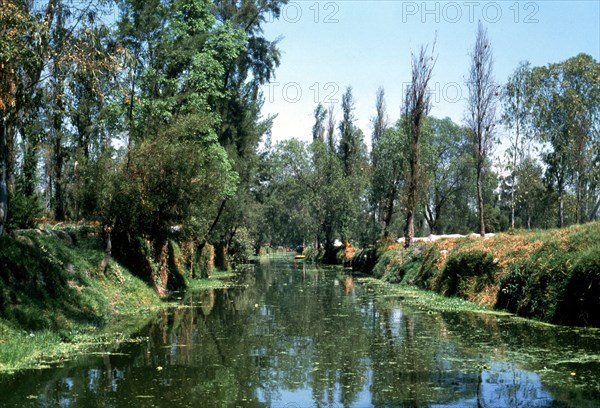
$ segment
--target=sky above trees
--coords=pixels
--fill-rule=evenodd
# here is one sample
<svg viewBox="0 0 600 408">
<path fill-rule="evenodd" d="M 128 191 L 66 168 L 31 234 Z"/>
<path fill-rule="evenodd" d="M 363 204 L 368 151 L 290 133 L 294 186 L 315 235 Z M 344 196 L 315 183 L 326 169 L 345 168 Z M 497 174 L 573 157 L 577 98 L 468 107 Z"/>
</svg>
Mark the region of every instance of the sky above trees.
<svg viewBox="0 0 600 408">
<path fill-rule="evenodd" d="M 319 102 L 326 106 L 335 103 L 337 119 L 341 119 L 339 105 L 346 86 L 353 86 L 356 108 L 357 125 L 367 136 L 372 133 L 370 120 L 375 114 L 375 97 L 378 86 L 385 87 L 389 117 L 393 122 L 400 116 L 403 94 L 410 81 L 410 56 L 424 43 L 432 43 L 437 36 L 437 62 L 430 85 L 432 96 L 432 115 L 442 118 L 448 116 L 458 123 L 463 123 L 465 104 L 468 94 L 465 82 L 468 73 L 470 49 L 474 41 L 479 19 L 487 29 L 493 47 L 495 76 L 497 81 L 504 83 L 520 62 L 527 59 L 535 67 L 565 60 L 582 52 L 600 60 L 600 2 L 574 1 L 522 2 L 500 1 L 449 2 L 373 1 L 292 1 L 285 7 L 279 20 L 265 24 L 265 37 L 273 39 L 281 36 L 280 45 L 283 53 L 280 66 L 273 81 L 263 86 L 265 100 L 263 115 L 278 114 L 273 127 L 273 141 L 294 137 L 310 141 L 314 124 L 313 111 Z"/>
</svg>

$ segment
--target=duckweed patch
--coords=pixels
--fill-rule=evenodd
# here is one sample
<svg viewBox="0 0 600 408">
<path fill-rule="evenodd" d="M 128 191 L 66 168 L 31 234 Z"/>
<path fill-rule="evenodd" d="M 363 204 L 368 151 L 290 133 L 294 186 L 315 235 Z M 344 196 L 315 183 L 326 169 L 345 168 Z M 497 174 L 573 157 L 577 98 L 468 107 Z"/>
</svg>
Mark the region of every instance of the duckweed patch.
<svg viewBox="0 0 600 408">
<path fill-rule="evenodd" d="M 222 289 L 240 286 L 236 278 L 240 275 L 236 272 L 215 270 L 210 277 L 203 279 L 188 279 L 187 284 L 188 289 L 193 290 Z"/>
<path fill-rule="evenodd" d="M 484 313 L 502 316 L 510 316 L 511 313 L 496 310 L 492 308 L 476 304 L 457 297 L 447 297 L 431 291 L 423 290 L 418 288 L 386 283 L 374 278 L 365 277 L 357 279 L 357 282 L 367 285 L 374 290 L 374 295 L 375 299 L 396 299 L 401 300 L 403 304 L 414 307 L 425 312 L 467 312 Z"/>
</svg>

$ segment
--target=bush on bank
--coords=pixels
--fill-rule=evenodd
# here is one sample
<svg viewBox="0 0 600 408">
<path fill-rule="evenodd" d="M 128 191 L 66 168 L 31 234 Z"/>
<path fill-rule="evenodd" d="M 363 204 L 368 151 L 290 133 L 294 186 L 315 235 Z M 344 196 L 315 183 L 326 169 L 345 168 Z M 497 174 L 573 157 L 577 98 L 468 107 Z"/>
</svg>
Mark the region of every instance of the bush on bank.
<svg viewBox="0 0 600 408">
<path fill-rule="evenodd" d="M 419 243 L 409 250 L 393 250 L 381 254 L 372 270 L 373 275 L 388 282 L 413 285 L 448 296 L 456 296 L 481 305 L 504 309 L 522 316 L 558 324 L 600 327 L 600 316 L 597 312 L 600 308 L 600 223 L 595 222 L 562 229 L 529 232 L 525 231 L 511 232 L 484 239 L 471 237 L 447 239 L 429 243 Z M 365 253 L 359 252 L 356 256 L 365 258 Z"/>
<path fill-rule="evenodd" d="M 157 307 L 162 304 L 150 281 L 144 279 L 144 273 L 134 274 L 115 258 L 111 258 L 105 271 L 101 266 L 105 253 L 105 244 L 100 227 L 92 225 L 83 226 L 57 227 L 48 226 L 44 229 L 22 230 L 0 236 L 0 321 L 16 329 L 31 330 L 69 330 L 77 326 L 101 327 L 112 317 L 122 314 L 134 314 L 147 307 Z M 153 262 L 149 255 L 144 261 L 156 276 L 164 267 L 169 277 L 169 290 L 184 287 L 195 278 L 206 278 L 214 273 L 214 248 L 207 243 L 200 252 L 195 246 L 169 241 L 165 249 L 166 259 L 164 265 Z M 138 240 L 143 248 L 143 240 Z"/>
<path fill-rule="evenodd" d="M 102 326 L 112 315 L 132 312 L 134 308 L 157 306 L 160 302 L 153 290 L 112 259 L 104 273 L 99 265 L 104 256 L 103 243 L 96 231 L 86 229 L 81 231 L 71 230 L 49 231 L 31 230 L 12 235 L 3 235 L 0 239 L 0 318 L 14 327 L 30 330 L 68 330 L 77 325 Z"/>
</svg>

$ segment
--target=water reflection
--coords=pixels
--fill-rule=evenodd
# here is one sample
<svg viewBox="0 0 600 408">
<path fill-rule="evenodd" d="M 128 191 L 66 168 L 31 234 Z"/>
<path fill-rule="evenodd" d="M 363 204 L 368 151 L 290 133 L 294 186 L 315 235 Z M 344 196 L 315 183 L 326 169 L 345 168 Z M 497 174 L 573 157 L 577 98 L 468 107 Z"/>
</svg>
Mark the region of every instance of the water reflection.
<svg viewBox="0 0 600 408">
<path fill-rule="evenodd" d="M 99 406 L 145 406 L 344 407 L 348 406 L 415 407 L 520 407 L 595 406 L 600 402 L 599 378 L 600 370 L 598 332 L 540 326 L 509 317 L 485 316 L 468 313 L 432 313 L 416 310 L 396 299 L 380 298 L 339 269 L 315 269 L 291 263 L 265 264 L 245 276 L 247 287 L 187 294 L 180 307 L 160 314 L 141 334 L 146 340 L 139 344 L 127 344 L 109 354 L 81 358 L 63 367 L 0 377 L 0 406 L 53 406 L 76 407 Z"/>
</svg>

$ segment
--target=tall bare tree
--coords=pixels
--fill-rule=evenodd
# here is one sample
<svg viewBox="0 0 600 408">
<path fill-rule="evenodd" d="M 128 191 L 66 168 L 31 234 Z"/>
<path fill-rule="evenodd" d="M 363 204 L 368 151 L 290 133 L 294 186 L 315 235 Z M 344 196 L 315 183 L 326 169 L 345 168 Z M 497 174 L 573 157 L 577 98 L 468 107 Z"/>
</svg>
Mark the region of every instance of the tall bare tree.
<svg viewBox="0 0 600 408">
<path fill-rule="evenodd" d="M 408 145 L 408 177 L 406 197 L 406 205 L 405 248 L 412 246 L 414 237 L 414 220 L 423 184 L 421 168 L 421 150 L 423 123 L 431 107 L 431 101 L 428 86 L 435 63 L 434 57 L 428 55 L 426 46 L 422 46 L 418 55 L 412 55 L 412 76 L 411 83 L 406 91 L 404 107 L 404 115 L 406 134 Z M 434 42 L 432 53 L 436 47 Z"/>
<path fill-rule="evenodd" d="M 483 182 L 487 159 L 493 147 L 495 136 L 496 114 L 496 105 L 499 93 L 493 74 L 493 59 L 491 43 L 487 35 L 487 30 L 479 21 L 475 45 L 470 55 L 471 63 L 467 82 L 468 92 L 467 109 L 465 121 L 470 131 L 473 147 L 473 154 L 476 171 L 476 178 L 477 198 L 479 213 L 480 232 L 481 236 L 485 236 L 485 224 L 483 190 Z"/>
</svg>

